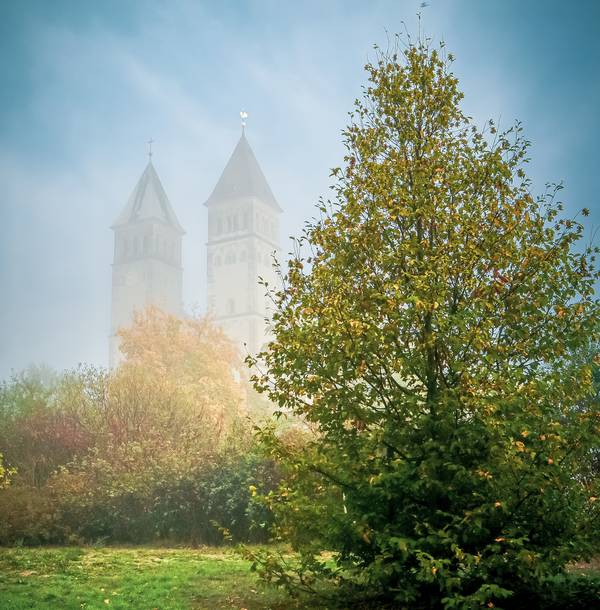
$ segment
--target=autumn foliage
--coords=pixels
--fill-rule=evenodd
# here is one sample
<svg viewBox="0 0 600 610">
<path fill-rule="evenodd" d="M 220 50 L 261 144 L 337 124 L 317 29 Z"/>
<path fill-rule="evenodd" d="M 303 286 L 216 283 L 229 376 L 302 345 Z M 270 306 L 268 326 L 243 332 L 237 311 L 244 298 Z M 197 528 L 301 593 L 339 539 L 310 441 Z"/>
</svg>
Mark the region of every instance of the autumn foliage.
<svg viewBox="0 0 600 610">
<path fill-rule="evenodd" d="M 152 385 L 148 393 L 167 397 L 153 413 L 145 413 L 146 420 L 153 422 L 163 432 L 168 431 L 180 438 L 192 434 L 197 442 L 203 442 L 212 447 L 218 446 L 226 436 L 233 434 L 245 414 L 245 387 L 240 383 L 242 362 L 234 345 L 223 332 L 206 318 L 181 319 L 163 312 L 156 308 L 149 308 L 136 316 L 135 325 L 121 331 L 121 350 L 126 358 L 116 374 L 113 390 L 115 397 L 129 391 L 132 379 L 146 380 Z M 125 396 L 118 401 L 125 405 L 134 403 L 132 399 Z"/>
<path fill-rule="evenodd" d="M 581 466 L 598 443 L 600 429 L 590 361 L 575 361 L 572 356 L 598 339 L 599 304 L 594 291 L 599 276 L 594 263 L 597 249 L 580 244 L 584 225 L 563 217 L 557 188 L 535 198 L 524 170 L 528 147 L 520 125 L 499 133 L 492 121 L 480 130 L 461 109 L 462 94 L 444 51 L 420 41 L 394 53 L 382 53 L 366 68 L 369 80 L 343 135 L 347 151 L 344 166 L 333 170 L 335 199 L 320 206 L 320 218 L 309 223 L 283 278 L 282 289 L 275 292 L 274 339 L 256 363 L 255 385 L 286 413 L 292 412 L 317 430 L 311 443 L 294 453 L 267 429 L 263 438 L 288 475 L 282 487 L 266 498 L 278 517 L 276 533 L 301 553 L 298 563 L 267 553 L 252 556 L 264 578 L 293 590 L 316 591 L 326 583 L 335 587 L 337 600 L 412 608 L 569 607 L 541 601 L 547 582 L 564 576 L 565 563 L 597 552 L 598 505 L 593 483 L 581 477 Z"/>
<path fill-rule="evenodd" d="M 269 518 L 264 507 L 253 502 L 250 490 L 272 486 L 276 475 L 273 465 L 261 458 L 255 450 L 240 370 L 240 360 L 231 342 L 208 319 L 180 319 L 152 308 L 138 314 L 131 328 L 122 330 L 123 363 L 113 372 L 84 367 L 44 381 L 34 374 L 23 374 L 4 384 L 1 396 L 0 446 L 10 467 L 16 470 L 11 486 L 0 492 L 0 543 L 21 540 L 28 543 L 103 540 L 140 542 L 157 539 L 180 540 L 193 543 L 220 543 L 229 537 L 240 540 L 264 539 Z"/>
</svg>

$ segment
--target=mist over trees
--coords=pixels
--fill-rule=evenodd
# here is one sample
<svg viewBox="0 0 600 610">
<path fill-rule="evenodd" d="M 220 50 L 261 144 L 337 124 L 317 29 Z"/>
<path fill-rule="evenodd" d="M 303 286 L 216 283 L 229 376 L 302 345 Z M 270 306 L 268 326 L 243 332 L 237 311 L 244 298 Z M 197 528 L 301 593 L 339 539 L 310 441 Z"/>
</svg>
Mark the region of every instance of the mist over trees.
<svg viewBox="0 0 600 610">
<path fill-rule="evenodd" d="M 250 409 L 243 383 L 232 374 L 242 366 L 236 350 L 228 338 L 207 319 L 180 319 L 152 308 L 138 315 L 132 328 L 122 331 L 123 364 L 113 372 L 86 367 L 44 379 L 35 370 L 4 383 L 0 392 L 0 444 L 7 467 L 15 471 L 10 487 L 0 496 L 0 543 L 58 543 L 82 541 L 140 542 L 161 539 L 191 543 L 222 543 L 226 537 L 238 540 L 266 540 L 269 517 L 262 506 L 253 501 L 250 486 L 255 489 L 272 488 L 277 480 L 276 467 L 258 454 L 251 431 Z"/>
</svg>

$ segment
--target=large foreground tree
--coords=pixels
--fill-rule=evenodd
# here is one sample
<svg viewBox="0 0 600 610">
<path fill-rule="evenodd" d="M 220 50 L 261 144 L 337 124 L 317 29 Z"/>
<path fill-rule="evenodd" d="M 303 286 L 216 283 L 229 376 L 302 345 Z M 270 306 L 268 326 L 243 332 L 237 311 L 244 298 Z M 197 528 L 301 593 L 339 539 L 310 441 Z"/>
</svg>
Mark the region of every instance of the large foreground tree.
<svg viewBox="0 0 600 610">
<path fill-rule="evenodd" d="M 535 199 L 524 171 L 528 145 L 518 124 L 501 134 L 490 121 L 481 131 L 463 113 L 457 79 L 448 68 L 452 58 L 419 42 L 398 53 L 382 53 L 367 68 L 369 82 L 344 134 L 347 151 L 344 167 L 333 170 L 335 199 L 320 206 L 321 219 L 309 223 L 275 297 L 274 339 L 257 361 L 256 385 L 285 411 L 300 416 L 316 431 L 308 445 L 296 449 L 265 431 L 264 437 L 288 471 L 285 485 L 268 499 L 278 518 L 277 537 L 289 540 L 301 554 L 301 562 L 287 566 L 283 558 L 258 557 L 265 577 L 295 587 L 313 589 L 314 577 L 323 576 L 349 595 L 404 607 L 515 607 L 534 598 L 544 579 L 591 550 L 595 492 L 577 476 L 579 463 L 598 439 L 598 410 L 593 395 L 590 364 L 574 364 L 570 355 L 596 338 L 599 306 L 594 294 L 594 249 L 580 246 L 583 224 L 562 218 L 555 188 Z"/>
</svg>

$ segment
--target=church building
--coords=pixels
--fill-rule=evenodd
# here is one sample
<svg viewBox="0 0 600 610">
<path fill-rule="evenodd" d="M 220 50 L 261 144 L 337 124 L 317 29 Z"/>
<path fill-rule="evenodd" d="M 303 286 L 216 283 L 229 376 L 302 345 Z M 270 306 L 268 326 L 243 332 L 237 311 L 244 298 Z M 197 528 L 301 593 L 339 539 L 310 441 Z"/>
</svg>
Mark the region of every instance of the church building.
<svg viewBox="0 0 600 610">
<path fill-rule="evenodd" d="M 276 281 L 273 256 L 280 260 L 279 233 L 279 217 L 282 211 L 271 190 L 243 130 L 240 138 L 214 189 L 205 204 L 208 210 L 207 273 L 207 308 L 210 315 L 240 347 L 243 355 L 259 351 L 266 343 L 268 331 L 269 305 L 265 286 L 258 282 L 260 278 L 273 288 Z"/>
<path fill-rule="evenodd" d="M 112 226 L 114 233 L 114 260 L 112 268 L 112 289 L 111 330 L 109 342 L 109 366 L 113 368 L 119 364 L 120 357 L 118 330 L 132 325 L 135 310 L 140 311 L 151 305 L 178 316 L 183 315 L 182 300 L 182 238 L 184 232 L 169 201 L 151 160 L 151 153 L 150 159 L 125 207 Z"/>
<path fill-rule="evenodd" d="M 246 137 L 243 127 L 241 136 L 214 189 L 205 204 L 208 211 L 207 274 L 207 312 L 240 348 L 242 356 L 259 351 L 264 345 L 268 336 L 269 300 L 265 295 L 266 289 L 259 281 L 260 277 L 271 287 L 275 285 L 276 277 L 273 267 L 273 255 L 279 259 L 279 217 L 282 211 L 271 190 Z M 181 250 L 183 231 L 152 163 L 150 152 L 150 160 L 124 209 L 111 228 L 114 232 L 114 259 L 112 277 L 112 302 L 109 364 L 111 368 L 118 365 L 120 358 L 118 329 L 132 325 L 135 310 L 141 311 L 151 305 L 178 316 L 184 315 L 182 304 L 182 269 Z"/>
</svg>

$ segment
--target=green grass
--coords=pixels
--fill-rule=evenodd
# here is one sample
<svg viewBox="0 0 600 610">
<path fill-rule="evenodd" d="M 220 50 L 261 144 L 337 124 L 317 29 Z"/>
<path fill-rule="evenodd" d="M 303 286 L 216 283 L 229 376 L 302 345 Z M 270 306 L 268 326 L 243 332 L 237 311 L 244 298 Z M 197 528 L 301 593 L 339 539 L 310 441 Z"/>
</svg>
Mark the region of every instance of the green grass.
<svg viewBox="0 0 600 610">
<path fill-rule="evenodd" d="M 312 600 L 293 602 L 281 592 L 261 587 L 247 562 L 227 550 L 208 548 L 198 550 L 137 547 L 43 547 L 39 548 L 0 548 L 0 610 L 45 609 L 70 610 L 88 609 L 167 610 L 221 610 L 232 609 L 261 610 L 324 609 Z M 594 563 L 573 565 L 572 571 L 588 574 L 599 574 L 600 564 L 597 559 Z"/>
<path fill-rule="evenodd" d="M 225 550 L 209 549 L 114 548 L 75 547 L 55 548 L 0 548 L 0 609 L 5 610 L 43 609 L 78 610 L 82 608 L 90 609 L 178 610 L 263 609 L 284 610 L 303 607 L 291 601 L 281 592 L 262 588 L 249 568 L 249 563 Z"/>
</svg>

